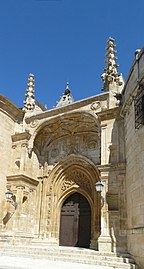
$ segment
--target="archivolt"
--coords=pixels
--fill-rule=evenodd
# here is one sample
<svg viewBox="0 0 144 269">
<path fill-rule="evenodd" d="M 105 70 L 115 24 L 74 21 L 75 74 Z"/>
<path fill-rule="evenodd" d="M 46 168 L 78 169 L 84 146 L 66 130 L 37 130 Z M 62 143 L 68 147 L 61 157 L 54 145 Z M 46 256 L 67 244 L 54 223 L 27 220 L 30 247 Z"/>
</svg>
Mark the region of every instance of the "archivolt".
<svg viewBox="0 0 144 269">
<path fill-rule="evenodd" d="M 49 182 L 51 181 L 53 184 L 54 185 L 59 181 L 65 176 L 67 175 L 69 171 L 75 168 L 79 170 L 79 171 L 83 171 L 84 174 L 90 179 L 90 183 L 93 184 L 99 179 L 99 172 L 97 168 L 92 161 L 85 157 L 80 155 L 72 154 L 68 156 L 56 165 L 51 172 L 51 173 L 49 176 Z"/>
<path fill-rule="evenodd" d="M 71 112 L 67 113 L 64 115 L 58 115 L 55 117 L 51 119 L 47 119 L 47 118 L 35 129 L 30 139 L 29 144 L 31 148 L 33 147 L 35 139 L 37 139 L 37 137 L 42 130 L 47 126 L 55 124 L 59 124 L 59 122 L 62 122 L 72 117 L 79 117 L 77 118 L 84 120 L 82 121 L 86 121 L 87 118 L 96 125 L 99 130 L 100 128 L 100 124 L 98 119 L 95 114 L 95 116 L 92 114 L 94 113 L 82 111 L 81 112 L 77 111 L 79 112 Z"/>
</svg>

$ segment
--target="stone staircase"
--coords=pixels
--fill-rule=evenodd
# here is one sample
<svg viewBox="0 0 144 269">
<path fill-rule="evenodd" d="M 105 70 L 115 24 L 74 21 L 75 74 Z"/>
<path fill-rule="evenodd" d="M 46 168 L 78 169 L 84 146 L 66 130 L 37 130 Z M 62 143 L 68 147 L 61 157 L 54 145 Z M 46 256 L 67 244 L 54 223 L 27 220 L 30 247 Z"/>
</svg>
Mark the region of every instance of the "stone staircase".
<svg viewBox="0 0 144 269">
<path fill-rule="evenodd" d="M 133 259 L 131 258 L 129 254 L 107 253 L 101 253 L 97 251 L 88 249 L 73 247 L 51 246 L 47 245 L 49 246 L 22 245 L 12 245 L 1 245 L 0 252 L 0 256 L 9 255 L 7 256 L 24 257 L 28 257 L 42 259 L 46 259 L 56 261 L 74 262 L 75 263 L 87 264 L 96 265 L 109 266 L 113 268 L 117 268 L 122 269 L 122 268 L 129 269 L 138 269 L 137 265 L 135 264 Z"/>
</svg>

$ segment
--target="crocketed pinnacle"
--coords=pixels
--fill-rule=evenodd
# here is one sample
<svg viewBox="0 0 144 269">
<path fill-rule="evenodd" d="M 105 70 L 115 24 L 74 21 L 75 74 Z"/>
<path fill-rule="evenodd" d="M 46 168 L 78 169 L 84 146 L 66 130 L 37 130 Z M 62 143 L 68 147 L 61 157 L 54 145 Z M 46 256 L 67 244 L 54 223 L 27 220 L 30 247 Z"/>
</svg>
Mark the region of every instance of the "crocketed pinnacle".
<svg viewBox="0 0 144 269">
<path fill-rule="evenodd" d="M 108 91 L 109 89 L 109 85 L 113 83 L 114 83 L 118 86 L 120 86 L 123 84 L 122 77 L 122 76 L 119 72 L 118 74 L 117 67 L 120 66 L 116 63 L 117 57 L 115 55 L 117 51 L 114 48 L 117 46 L 114 43 L 115 40 L 113 38 L 109 37 L 107 44 L 108 44 L 106 48 L 107 52 L 105 55 L 107 56 L 106 61 L 105 59 L 106 65 L 106 67 L 104 69 L 105 72 L 101 75 L 102 81 L 103 79 L 104 84 L 102 89 L 105 91 Z"/>
<path fill-rule="evenodd" d="M 24 101 L 24 108 L 22 108 L 26 111 L 33 111 L 35 107 L 35 103 L 34 90 L 34 76 L 33 74 L 29 74 L 27 87 L 26 92 L 26 97 Z"/>
<path fill-rule="evenodd" d="M 69 87 L 69 83 L 67 81 L 67 85 L 65 89 L 64 94 L 60 97 L 60 101 L 58 102 L 57 103 L 56 107 L 60 107 L 70 104 L 74 102 L 73 95 L 72 97 L 71 91 Z"/>
</svg>

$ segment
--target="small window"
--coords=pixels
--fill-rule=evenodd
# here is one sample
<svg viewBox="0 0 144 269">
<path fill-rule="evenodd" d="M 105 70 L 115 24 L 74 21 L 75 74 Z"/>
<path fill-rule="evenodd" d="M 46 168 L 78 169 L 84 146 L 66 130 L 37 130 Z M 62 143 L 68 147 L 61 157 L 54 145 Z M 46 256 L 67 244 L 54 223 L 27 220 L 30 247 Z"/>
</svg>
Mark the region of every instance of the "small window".
<svg viewBox="0 0 144 269">
<path fill-rule="evenodd" d="M 134 100 L 135 112 L 135 128 L 138 129 L 144 125 L 144 85 L 140 85 L 136 96 Z"/>
</svg>

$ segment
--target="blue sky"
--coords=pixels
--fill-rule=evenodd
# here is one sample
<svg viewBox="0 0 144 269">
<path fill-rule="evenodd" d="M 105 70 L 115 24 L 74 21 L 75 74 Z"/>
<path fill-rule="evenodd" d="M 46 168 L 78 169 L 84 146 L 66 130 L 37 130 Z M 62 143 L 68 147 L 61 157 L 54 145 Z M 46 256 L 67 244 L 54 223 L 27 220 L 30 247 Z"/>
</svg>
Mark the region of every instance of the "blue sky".
<svg viewBox="0 0 144 269">
<path fill-rule="evenodd" d="M 101 93 L 102 82 L 100 76 L 103 72 L 105 56 L 105 52 L 106 42 L 109 36 L 115 38 L 119 66 L 118 71 L 123 73 L 124 79 L 126 78 L 134 58 L 134 53 L 137 48 L 142 48 L 144 43 L 143 24 L 144 26 L 144 1 L 124 0 L 119 1 L 109 0 L 98 1 L 98 0 L 39 0 L 0 0 L 0 93 L 7 97 L 19 107 L 23 107 L 23 102 L 27 85 L 27 80 L 29 73 L 35 74 L 35 97 L 43 104 L 47 104 L 48 109 L 52 108 L 56 103 L 64 91 L 68 79 L 75 101 L 82 99 Z"/>
</svg>

